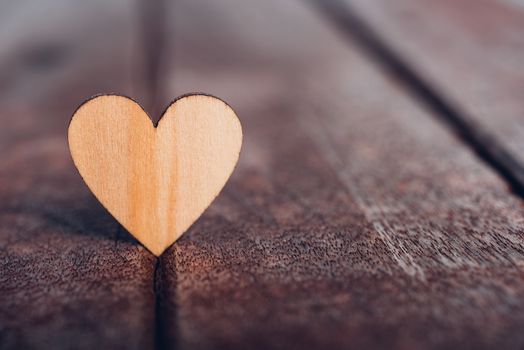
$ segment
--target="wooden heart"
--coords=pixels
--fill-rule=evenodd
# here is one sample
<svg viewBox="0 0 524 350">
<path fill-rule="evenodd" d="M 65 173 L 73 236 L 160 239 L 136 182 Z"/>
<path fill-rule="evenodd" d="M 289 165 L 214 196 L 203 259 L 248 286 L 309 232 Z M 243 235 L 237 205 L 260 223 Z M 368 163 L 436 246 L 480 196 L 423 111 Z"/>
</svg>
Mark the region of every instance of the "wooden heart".
<svg viewBox="0 0 524 350">
<path fill-rule="evenodd" d="M 187 95 L 176 100 L 167 109 L 156 127 L 138 103 L 126 97 L 114 95 L 101 95 L 82 104 L 73 115 L 68 132 L 69 147 L 75 164 L 87 185 L 102 204 L 122 225 L 153 253 L 158 256 L 185 232 L 210 204 L 224 186 L 237 163 L 242 141 L 241 125 L 233 110 L 224 102 L 217 98 L 205 95 Z"/>
</svg>

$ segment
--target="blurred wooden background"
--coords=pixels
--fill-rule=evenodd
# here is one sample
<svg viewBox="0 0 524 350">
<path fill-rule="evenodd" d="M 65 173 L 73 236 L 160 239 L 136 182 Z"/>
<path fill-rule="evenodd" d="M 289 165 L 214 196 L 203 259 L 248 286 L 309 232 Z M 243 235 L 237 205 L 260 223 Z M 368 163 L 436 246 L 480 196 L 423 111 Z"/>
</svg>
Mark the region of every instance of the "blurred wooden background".
<svg viewBox="0 0 524 350">
<path fill-rule="evenodd" d="M 444 349 L 524 348 L 524 171 L 524 4 L 518 0 L 312 0 L 308 1 L 246 0 L 107 1 L 49 0 L 0 3 L 0 349 Z M 174 97 L 194 90 L 211 93 L 233 105 L 244 126 L 245 142 L 237 170 L 221 195 L 190 230 L 158 260 L 134 240 L 97 202 L 75 170 L 67 148 L 66 132 L 70 115 L 83 100 L 96 93 L 111 92 L 133 96 L 155 119 Z"/>
</svg>

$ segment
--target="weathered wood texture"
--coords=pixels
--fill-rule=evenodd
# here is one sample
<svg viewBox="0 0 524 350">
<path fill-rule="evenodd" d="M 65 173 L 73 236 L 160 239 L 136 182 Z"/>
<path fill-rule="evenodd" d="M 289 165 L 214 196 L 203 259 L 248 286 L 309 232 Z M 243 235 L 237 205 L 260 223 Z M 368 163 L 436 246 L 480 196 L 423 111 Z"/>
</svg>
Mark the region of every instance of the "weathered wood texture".
<svg viewBox="0 0 524 350">
<path fill-rule="evenodd" d="M 524 87 L 524 70 L 521 65 L 524 60 L 524 7 L 521 2 L 510 0 L 491 1 L 487 0 L 405 0 L 393 1 L 339 0 L 349 4 L 356 14 L 368 24 L 388 46 L 392 48 L 410 68 L 431 85 L 436 94 L 442 97 L 469 127 L 471 135 L 484 143 L 484 149 L 499 158 L 495 160 L 518 184 L 521 192 L 524 188 L 524 106 L 521 92 Z"/>
<path fill-rule="evenodd" d="M 507 185 L 458 140 L 383 75 L 328 25 L 300 2 L 258 1 L 187 1 L 178 1 L 171 9 L 168 55 L 172 55 L 168 96 L 190 91 L 207 91 L 225 99 L 235 108 L 244 126 L 245 143 L 238 168 L 222 195 L 187 234 L 162 257 L 161 279 L 163 297 L 160 310 L 162 342 L 165 346 L 178 349 L 247 348 L 317 349 L 330 348 L 522 348 L 524 339 L 520 330 L 524 325 L 524 245 L 521 201 L 508 192 Z"/>
<path fill-rule="evenodd" d="M 0 349 L 146 349 L 154 346 L 155 300 L 153 289 L 155 258 L 126 234 L 93 197 L 74 168 L 67 145 L 67 127 L 72 113 L 80 102 L 94 93 L 115 91 L 136 95 L 138 90 L 131 82 L 132 66 L 136 69 L 140 55 L 139 47 L 134 43 L 135 17 L 129 0 L 116 3 L 48 1 L 45 6 L 38 2 L 16 5 L 2 4 L 0 39 L 0 331 Z"/>
<path fill-rule="evenodd" d="M 118 348 L 237 349 L 412 348 L 523 348 L 524 315 L 524 211 L 521 200 L 511 194 L 502 179 L 373 64 L 346 38 L 339 35 L 326 20 L 300 1 L 179 0 L 148 11 L 142 19 L 127 0 L 112 3 L 78 1 L 74 7 L 56 0 L 55 6 L 12 6 L 1 12 L 0 57 L 0 349 Z M 239 115 L 244 129 L 244 148 L 236 171 L 222 194 L 189 231 L 159 259 L 156 271 L 154 258 L 115 223 L 87 190 L 70 159 L 65 138 L 69 117 L 80 100 L 98 91 L 128 94 L 159 112 L 174 96 L 191 91 L 206 91 L 227 100 Z M 165 22 L 166 52 L 156 37 Z M 149 22 L 159 26 L 144 32 Z M 144 58 L 141 47 L 149 47 Z M 162 59 L 153 56 L 155 47 Z"/>
</svg>

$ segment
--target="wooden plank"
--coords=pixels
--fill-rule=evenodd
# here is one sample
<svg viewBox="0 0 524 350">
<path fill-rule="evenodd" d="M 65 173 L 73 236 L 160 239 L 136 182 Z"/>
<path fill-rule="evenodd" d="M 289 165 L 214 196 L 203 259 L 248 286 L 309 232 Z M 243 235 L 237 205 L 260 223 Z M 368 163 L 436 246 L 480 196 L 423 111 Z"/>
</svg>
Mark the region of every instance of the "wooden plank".
<svg viewBox="0 0 524 350">
<path fill-rule="evenodd" d="M 524 106 L 520 93 L 524 80 L 524 72 L 521 68 L 524 57 L 524 8 L 515 2 L 507 0 L 490 1 L 486 0 L 431 0 L 417 1 L 413 0 L 385 1 L 345 0 L 352 8 L 404 62 L 417 75 L 428 83 L 435 94 L 449 106 L 448 111 L 454 112 L 471 135 L 473 143 L 477 142 L 494 164 L 517 188 L 521 193 L 524 189 L 524 124 L 522 120 Z"/>
<path fill-rule="evenodd" d="M 164 78 L 170 84 L 166 92 L 172 96 L 192 91 L 203 91 L 217 95 L 232 104 L 244 127 L 244 145 L 238 167 L 223 193 L 194 226 L 163 257 L 157 280 L 161 281 L 159 342 L 166 348 L 292 349 L 357 348 L 521 348 L 524 342 L 520 329 L 524 326 L 524 285 L 523 281 L 524 245 L 521 201 L 509 193 L 506 184 L 484 165 L 473 153 L 371 65 L 355 46 L 348 46 L 323 20 L 299 2 L 257 1 L 237 1 L 180 0 L 170 9 L 169 54 L 173 65 Z"/>
<path fill-rule="evenodd" d="M 137 64 L 142 60 L 136 38 L 136 14 L 131 1 L 107 2 L 68 2 L 53 0 L 44 4 L 20 2 L 5 9 L 0 34 L 0 177 L 0 349 L 94 349 L 141 349 L 153 347 L 155 332 L 154 257 L 132 239 L 101 206 L 91 194 L 74 168 L 67 146 L 67 128 L 71 115 L 83 99 L 100 92 L 117 92 L 140 97 L 140 84 L 132 83 L 137 77 Z"/>
</svg>

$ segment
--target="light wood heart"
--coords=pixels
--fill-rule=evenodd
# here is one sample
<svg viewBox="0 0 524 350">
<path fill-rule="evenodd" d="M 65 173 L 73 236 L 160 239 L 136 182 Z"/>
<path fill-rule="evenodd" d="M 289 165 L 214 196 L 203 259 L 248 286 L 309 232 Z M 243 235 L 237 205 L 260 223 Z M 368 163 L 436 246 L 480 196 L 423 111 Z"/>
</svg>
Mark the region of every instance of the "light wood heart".
<svg viewBox="0 0 524 350">
<path fill-rule="evenodd" d="M 215 97 L 204 95 L 187 95 L 180 98 L 169 106 L 156 127 L 138 103 L 126 97 L 114 95 L 101 95 L 85 102 L 73 115 L 68 132 L 69 147 L 75 164 L 87 185 L 102 204 L 122 225 L 153 253 L 158 256 L 184 233 L 213 201 L 228 180 L 237 162 L 242 142 L 241 124 L 234 112 L 226 103 Z"/>
</svg>

